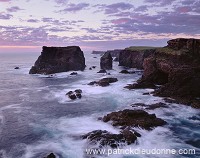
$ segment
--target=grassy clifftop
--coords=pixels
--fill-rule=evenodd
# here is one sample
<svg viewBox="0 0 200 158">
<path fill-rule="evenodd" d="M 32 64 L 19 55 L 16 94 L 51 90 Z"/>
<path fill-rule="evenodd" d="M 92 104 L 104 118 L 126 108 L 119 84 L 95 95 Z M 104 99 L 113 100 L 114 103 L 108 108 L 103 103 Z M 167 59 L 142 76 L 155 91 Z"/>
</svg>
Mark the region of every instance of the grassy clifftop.
<svg viewBox="0 0 200 158">
<path fill-rule="evenodd" d="M 126 50 L 135 51 L 141 51 L 145 50 L 154 49 L 160 48 L 161 47 L 157 47 L 143 46 L 132 46 L 127 48 L 126 49 Z"/>
</svg>

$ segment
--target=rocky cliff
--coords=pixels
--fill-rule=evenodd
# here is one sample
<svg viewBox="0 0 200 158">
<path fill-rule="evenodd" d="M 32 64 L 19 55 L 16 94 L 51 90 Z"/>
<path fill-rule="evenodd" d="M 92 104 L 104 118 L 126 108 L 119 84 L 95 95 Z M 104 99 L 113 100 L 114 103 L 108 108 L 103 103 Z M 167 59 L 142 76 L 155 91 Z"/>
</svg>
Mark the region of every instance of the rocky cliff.
<svg viewBox="0 0 200 158">
<path fill-rule="evenodd" d="M 145 58 L 146 58 L 155 52 L 155 49 L 154 48 L 142 47 L 129 47 L 131 48 L 127 48 L 123 50 L 119 53 L 119 66 L 123 66 L 131 68 L 134 68 L 143 69 L 143 62 Z"/>
<path fill-rule="evenodd" d="M 41 54 L 38 58 L 34 65 L 30 70 L 29 73 L 32 74 L 50 74 L 54 73 L 63 72 L 74 70 L 75 71 L 80 70 L 84 70 L 85 68 L 85 60 L 84 55 L 80 48 L 81 47 L 76 46 L 60 47 L 49 47 L 43 46 L 43 49 Z"/>
<path fill-rule="evenodd" d="M 154 53 L 150 56 L 144 60 L 143 65 L 144 69 L 144 73 L 142 77 L 138 82 L 139 85 L 147 85 L 158 84 L 163 85 L 155 91 L 155 94 L 160 96 L 167 97 L 171 97 L 181 102 L 192 106 L 200 109 L 200 52 L 200 39 L 186 39 L 180 38 L 168 41 L 168 46 L 161 48 L 156 49 Z M 133 88 L 139 86 L 132 85 Z"/>
</svg>

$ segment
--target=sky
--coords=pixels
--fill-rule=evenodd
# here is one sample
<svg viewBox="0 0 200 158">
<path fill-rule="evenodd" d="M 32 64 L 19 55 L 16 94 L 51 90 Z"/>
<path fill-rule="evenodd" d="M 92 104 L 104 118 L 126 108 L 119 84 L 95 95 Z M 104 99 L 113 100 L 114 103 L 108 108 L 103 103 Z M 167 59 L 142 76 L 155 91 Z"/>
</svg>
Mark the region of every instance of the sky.
<svg viewBox="0 0 200 158">
<path fill-rule="evenodd" d="M 105 50 L 125 48 L 131 46 L 164 46 L 169 39 L 178 38 L 200 38 L 200 0 L 116 0 L 101 0 L 97 1 L 93 0 L 0 0 L 0 52 L 35 52 L 40 51 L 42 46 L 63 46 L 76 45 L 80 46 L 82 50 L 88 51 L 97 50 Z"/>
</svg>

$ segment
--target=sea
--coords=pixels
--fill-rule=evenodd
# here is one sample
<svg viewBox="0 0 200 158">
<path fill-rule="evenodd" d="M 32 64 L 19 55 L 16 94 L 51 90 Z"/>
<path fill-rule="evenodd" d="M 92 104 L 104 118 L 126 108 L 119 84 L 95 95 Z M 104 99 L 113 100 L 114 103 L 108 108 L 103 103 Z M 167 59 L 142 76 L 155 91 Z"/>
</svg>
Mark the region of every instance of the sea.
<svg viewBox="0 0 200 158">
<path fill-rule="evenodd" d="M 150 95 L 143 95 L 143 93 L 152 92 L 153 89 L 128 90 L 123 87 L 128 84 L 136 82 L 142 75 L 142 71 L 135 69 L 129 69 L 136 72 L 132 74 L 123 74 L 119 73 L 125 67 L 121 67 L 114 61 L 113 70 L 108 71 L 110 75 L 97 73 L 100 69 L 100 56 L 86 52 L 85 55 L 87 68 L 83 71 L 78 71 L 78 75 L 71 76 L 69 72 L 58 73 L 51 76 L 47 75 L 30 75 L 29 72 L 40 53 L 0 53 L 0 158 L 43 158 L 51 153 L 55 154 L 57 158 L 108 158 L 106 157 L 116 158 L 196 158 L 200 157 L 200 110 L 184 105 L 172 103 L 166 103 L 169 108 L 158 108 L 154 110 L 145 110 L 149 113 L 154 114 L 158 117 L 166 121 L 167 125 L 148 131 L 139 128 L 135 128 L 142 136 L 138 138 L 137 143 L 131 145 L 123 146 L 122 149 L 129 149 L 150 150 L 148 151 L 165 149 L 176 150 L 176 154 L 158 154 L 153 153 L 149 154 L 126 154 L 126 153 L 106 155 L 107 154 L 87 155 L 86 150 L 91 146 L 87 140 L 82 140 L 79 136 L 95 130 L 106 130 L 112 133 L 119 133 L 120 129 L 111 125 L 111 123 L 105 123 L 98 119 L 111 112 L 127 109 L 142 109 L 145 107 L 132 107 L 131 105 L 135 103 L 144 103 L 148 105 L 161 102 L 165 103 L 163 98 Z M 116 77 L 118 81 L 107 87 L 93 86 L 86 85 L 92 81 L 97 81 L 106 77 Z M 66 92 L 80 88 L 83 91 L 81 99 L 71 100 L 66 96 Z M 96 66 L 95 69 L 89 70 L 90 66 Z M 196 153 L 189 153 L 192 149 Z M 13 69 L 18 66 L 21 69 Z M 185 151 L 180 154 L 179 151 Z"/>
</svg>

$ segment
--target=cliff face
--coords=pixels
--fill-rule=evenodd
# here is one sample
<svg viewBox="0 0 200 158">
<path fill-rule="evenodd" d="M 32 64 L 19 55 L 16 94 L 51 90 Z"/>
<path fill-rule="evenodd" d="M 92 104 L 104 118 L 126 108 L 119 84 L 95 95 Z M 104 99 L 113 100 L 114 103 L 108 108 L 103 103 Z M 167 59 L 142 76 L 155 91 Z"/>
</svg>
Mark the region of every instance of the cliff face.
<svg viewBox="0 0 200 158">
<path fill-rule="evenodd" d="M 200 39 L 175 39 L 168 41 L 168 46 L 162 48 L 156 49 L 155 53 L 144 60 L 143 65 L 144 69 L 144 73 L 139 83 L 147 83 L 160 84 L 163 86 L 154 92 L 157 95 L 167 97 L 171 97 L 177 99 L 181 102 L 191 105 L 191 106 L 200 108 L 200 77 Z"/>
<path fill-rule="evenodd" d="M 153 54 L 155 50 L 156 49 L 131 49 L 127 48 L 129 49 L 125 49 L 120 52 L 119 57 L 119 66 L 123 66 L 131 68 L 134 68 L 143 69 L 143 63 L 144 59 Z"/>
<path fill-rule="evenodd" d="M 85 68 L 85 60 L 84 55 L 80 48 L 81 47 L 76 46 L 60 47 L 48 47 L 44 46 L 41 54 L 38 58 L 34 65 L 30 70 L 29 73 L 32 74 L 50 74 L 54 73 L 63 72 L 74 70 L 75 71 L 80 70 L 84 70 Z"/>
</svg>

